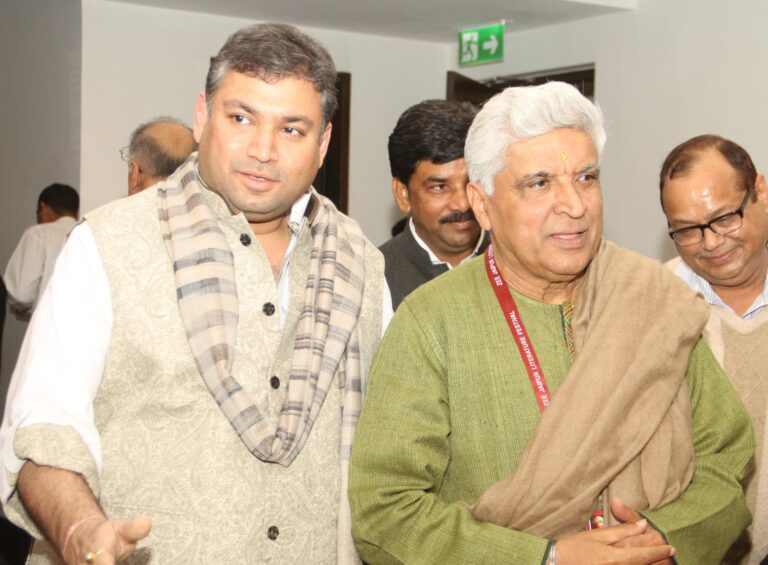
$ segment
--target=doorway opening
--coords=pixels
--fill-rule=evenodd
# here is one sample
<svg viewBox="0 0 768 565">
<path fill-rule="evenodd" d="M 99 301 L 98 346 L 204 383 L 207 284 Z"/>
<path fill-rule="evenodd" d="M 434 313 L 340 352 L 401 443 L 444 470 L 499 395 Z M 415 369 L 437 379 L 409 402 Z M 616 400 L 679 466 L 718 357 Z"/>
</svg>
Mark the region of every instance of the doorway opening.
<svg viewBox="0 0 768 565">
<path fill-rule="evenodd" d="M 344 72 L 338 72 L 336 83 L 338 103 L 337 108 L 332 118 L 332 133 L 331 138 L 323 165 L 319 170 L 313 184 L 317 191 L 331 200 L 340 212 L 346 214 L 348 205 L 348 184 L 350 117 L 351 74 Z"/>
<path fill-rule="evenodd" d="M 514 75 L 497 76 L 481 81 L 477 81 L 454 71 L 447 71 L 446 98 L 450 100 L 467 101 L 479 106 L 494 95 L 511 86 L 533 86 L 552 81 L 561 81 L 573 85 L 586 97 L 594 102 L 595 86 L 595 70 L 594 63 L 580 66 L 546 70 Z"/>
</svg>

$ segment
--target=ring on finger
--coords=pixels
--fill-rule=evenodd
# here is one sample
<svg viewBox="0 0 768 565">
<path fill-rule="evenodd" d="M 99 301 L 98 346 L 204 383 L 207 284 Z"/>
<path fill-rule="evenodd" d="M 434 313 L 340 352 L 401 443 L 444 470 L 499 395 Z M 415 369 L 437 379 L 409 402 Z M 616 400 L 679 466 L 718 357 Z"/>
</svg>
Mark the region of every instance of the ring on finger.
<svg viewBox="0 0 768 565">
<path fill-rule="evenodd" d="M 85 561 L 89 564 L 93 564 L 98 556 L 104 553 L 106 553 L 106 549 L 102 548 L 98 548 L 96 551 L 92 552 L 88 552 L 85 557 Z"/>
</svg>

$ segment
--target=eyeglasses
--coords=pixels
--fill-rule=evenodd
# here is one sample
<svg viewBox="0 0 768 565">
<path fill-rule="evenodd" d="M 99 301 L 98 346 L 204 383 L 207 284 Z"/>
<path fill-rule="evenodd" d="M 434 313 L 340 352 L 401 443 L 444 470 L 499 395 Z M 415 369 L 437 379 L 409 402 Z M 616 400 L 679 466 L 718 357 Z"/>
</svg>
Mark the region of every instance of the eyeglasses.
<svg viewBox="0 0 768 565">
<path fill-rule="evenodd" d="M 124 146 L 126 147 L 123 147 L 118 150 L 121 158 L 126 163 L 130 162 L 130 157 L 129 146 Z"/>
<path fill-rule="evenodd" d="M 741 204 L 736 210 L 719 216 L 706 223 L 694 225 L 668 232 L 670 237 L 674 240 L 677 245 L 684 246 L 693 245 L 701 242 L 704 238 L 704 230 L 709 229 L 714 233 L 720 235 L 725 235 L 737 230 L 742 226 L 743 220 L 744 210 L 748 202 L 749 197 L 752 191 L 747 190 Z"/>
</svg>

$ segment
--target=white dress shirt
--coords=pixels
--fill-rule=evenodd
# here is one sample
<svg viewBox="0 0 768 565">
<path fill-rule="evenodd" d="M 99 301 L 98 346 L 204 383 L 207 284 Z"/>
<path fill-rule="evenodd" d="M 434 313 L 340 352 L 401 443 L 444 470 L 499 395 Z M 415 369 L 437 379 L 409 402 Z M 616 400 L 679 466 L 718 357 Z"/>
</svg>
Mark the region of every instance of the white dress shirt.
<svg viewBox="0 0 768 565">
<path fill-rule="evenodd" d="M 52 274 L 55 263 L 68 234 L 77 221 L 74 217 L 63 216 L 54 221 L 32 226 L 25 230 L 7 265 L 3 278 L 7 288 L 9 303 L 15 311 L 29 311 L 34 309 Z"/>
<path fill-rule="evenodd" d="M 453 267 L 450 263 L 440 260 L 427 244 L 419 236 L 415 228 L 413 218 L 411 217 L 408 222 L 408 226 L 417 244 L 426 251 L 431 261 L 432 265 L 446 265 L 449 270 L 453 268 Z M 461 265 L 475 257 L 484 240 L 485 233 L 482 229 L 478 240 L 471 254 L 462 260 L 459 265 Z"/>
<path fill-rule="evenodd" d="M 711 286 L 710 283 L 696 273 L 681 258 L 679 263 L 675 269 L 674 273 L 688 284 L 691 289 L 702 294 L 706 302 L 711 305 L 728 309 L 733 311 L 717 294 Z M 752 304 L 746 311 L 742 318 L 748 320 L 754 317 L 764 308 L 768 305 L 768 278 L 767 276 L 763 290 L 755 299 Z"/>
</svg>

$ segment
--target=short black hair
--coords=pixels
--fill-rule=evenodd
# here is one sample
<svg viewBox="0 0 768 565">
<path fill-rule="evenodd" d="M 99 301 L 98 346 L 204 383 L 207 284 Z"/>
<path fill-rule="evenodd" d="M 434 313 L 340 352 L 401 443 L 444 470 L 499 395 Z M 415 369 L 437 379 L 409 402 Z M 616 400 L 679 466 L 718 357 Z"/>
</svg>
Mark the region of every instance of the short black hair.
<svg viewBox="0 0 768 565">
<path fill-rule="evenodd" d="M 79 194 L 74 188 L 68 185 L 59 183 L 54 183 L 42 190 L 38 198 L 38 207 L 42 202 L 58 214 L 69 214 L 77 216 L 79 209 Z"/>
<path fill-rule="evenodd" d="M 437 164 L 444 164 L 463 157 L 466 137 L 470 126 L 478 110 L 472 103 L 434 99 L 423 101 L 409 108 L 402 114 L 389 138 L 388 147 L 391 175 L 407 185 L 419 161 L 430 161 Z"/>
<path fill-rule="evenodd" d="M 333 60 L 326 48 L 317 41 L 302 32 L 297 28 L 288 24 L 267 22 L 253 25 L 243 28 L 232 34 L 216 56 L 212 58 L 206 80 L 206 97 L 209 109 L 213 97 L 222 79 L 227 72 L 232 71 L 267 81 L 289 77 L 295 77 L 310 81 L 321 96 L 321 106 L 324 123 L 322 129 L 331 121 L 337 105 L 336 77 L 337 73 Z"/>
</svg>

